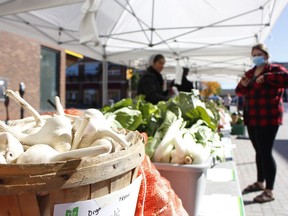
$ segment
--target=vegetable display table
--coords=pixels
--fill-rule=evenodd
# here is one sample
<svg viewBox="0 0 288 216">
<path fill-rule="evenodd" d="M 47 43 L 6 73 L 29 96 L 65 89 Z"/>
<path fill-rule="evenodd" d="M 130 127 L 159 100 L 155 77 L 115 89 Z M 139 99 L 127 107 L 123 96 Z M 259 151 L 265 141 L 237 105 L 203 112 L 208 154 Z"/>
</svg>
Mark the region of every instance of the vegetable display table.
<svg viewBox="0 0 288 216">
<path fill-rule="evenodd" d="M 198 216 L 226 216 L 230 215 L 237 216 L 244 216 L 245 214 L 243 202 L 237 174 L 236 166 L 234 161 L 227 161 L 217 165 L 212 169 L 207 171 L 207 181 L 205 193 L 203 197 L 201 202 Z"/>
<path fill-rule="evenodd" d="M 245 216 L 244 206 L 238 176 L 235 162 L 233 160 L 232 148 L 230 148 L 231 153 L 231 157 L 228 157 L 225 162 L 222 162 L 216 165 L 211 169 L 207 169 L 207 178 L 205 194 L 202 198 L 201 203 L 199 208 L 199 212 L 197 216 Z M 227 139 L 226 142 L 230 142 L 231 144 L 231 139 Z"/>
</svg>

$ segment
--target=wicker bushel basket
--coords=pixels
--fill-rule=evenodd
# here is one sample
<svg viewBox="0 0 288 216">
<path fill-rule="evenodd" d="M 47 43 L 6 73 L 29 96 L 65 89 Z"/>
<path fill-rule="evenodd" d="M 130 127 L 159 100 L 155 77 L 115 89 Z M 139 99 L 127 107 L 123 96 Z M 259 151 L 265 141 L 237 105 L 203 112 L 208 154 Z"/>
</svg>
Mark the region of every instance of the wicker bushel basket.
<svg viewBox="0 0 288 216">
<path fill-rule="evenodd" d="M 26 164 L 21 165 L 9 164 L 0 165 L 0 215 L 26 216 L 49 216 L 53 215 L 54 204 L 70 203 L 92 199 L 106 195 L 130 185 L 137 176 L 138 168 L 144 158 L 145 152 L 142 138 L 139 133 L 139 138 L 135 143 L 127 149 L 107 155 L 86 160 L 71 160 L 55 163 L 30 165 Z"/>
</svg>

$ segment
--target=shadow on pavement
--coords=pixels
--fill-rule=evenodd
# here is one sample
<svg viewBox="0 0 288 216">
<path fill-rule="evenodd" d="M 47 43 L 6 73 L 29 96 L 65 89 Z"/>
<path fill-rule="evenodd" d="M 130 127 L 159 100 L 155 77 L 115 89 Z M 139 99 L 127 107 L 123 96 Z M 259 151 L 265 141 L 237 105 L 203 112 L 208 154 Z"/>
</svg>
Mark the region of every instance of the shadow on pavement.
<svg viewBox="0 0 288 216">
<path fill-rule="evenodd" d="M 288 161 L 288 140 L 275 140 L 274 145 L 274 150 L 277 151 L 278 155 L 279 154 Z"/>
<path fill-rule="evenodd" d="M 255 161 L 251 161 L 249 162 L 237 163 L 237 166 L 243 166 L 248 165 L 255 164 Z"/>
<path fill-rule="evenodd" d="M 247 136 L 242 135 L 238 135 L 236 138 L 236 139 L 240 139 L 249 140 L 249 137 Z"/>
<path fill-rule="evenodd" d="M 246 205 L 256 204 L 254 201 L 250 200 L 243 200 L 243 204 Z"/>
</svg>

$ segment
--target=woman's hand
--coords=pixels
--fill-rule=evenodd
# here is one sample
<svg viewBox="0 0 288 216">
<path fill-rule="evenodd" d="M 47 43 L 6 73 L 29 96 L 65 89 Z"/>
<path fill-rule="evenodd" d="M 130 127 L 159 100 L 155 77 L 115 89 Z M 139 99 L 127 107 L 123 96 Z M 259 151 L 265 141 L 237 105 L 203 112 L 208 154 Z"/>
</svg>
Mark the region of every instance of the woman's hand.
<svg viewBox="0 0 288 216">
<path fill-rule="evenodd" d="M 251 80 L 251 79 L 245 76 L 242 77 L 240 82 L 242 86 L 247 87 Z"/>
<path fill-rule="evenodd" d="M 260 75 L 258 78 L 257 76 L 256 83 L 260 84 L 264 83 L 264 75 Z"/>
</svg>

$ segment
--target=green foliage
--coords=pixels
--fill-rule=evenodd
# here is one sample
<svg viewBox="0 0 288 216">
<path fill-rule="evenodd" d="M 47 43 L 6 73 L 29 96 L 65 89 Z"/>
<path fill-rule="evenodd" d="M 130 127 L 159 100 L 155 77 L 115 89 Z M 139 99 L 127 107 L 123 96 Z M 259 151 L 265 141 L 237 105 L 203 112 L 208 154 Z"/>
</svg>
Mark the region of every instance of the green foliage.
<svg viewBox="0 0 288 216">
<path fill-rule="evenodd" d="M 162 101 L 155 105 L 146 101 L 144 95 L 139 95 L 133 99 L 129 98 L 123 99 L 116 103 L 112 106 L 104 106 L 101 110 L 104 114 L 113 113 L 114 118 L 121 124 L 124 128 L 132 130 L 137 130 L 141 132 L 146 132 L 150 136 L 154 136 L 156 132 L 161 126 L 169 114 L 170 116 L 169 112 L 172 112 L 176 118 L 183 118 L 186 123 L 187 127 L 190 127 L 194 124 L 200 119 L 204 121 L 211 130 L 216 131 L 218 123 L 220 118 L 217 110 L 214 104 L 210 102 L 202 102 L 200 99 L 198 90 L 191 92 L 182 92 L 177 96 L 167 101 Z"/>
</svg>

